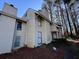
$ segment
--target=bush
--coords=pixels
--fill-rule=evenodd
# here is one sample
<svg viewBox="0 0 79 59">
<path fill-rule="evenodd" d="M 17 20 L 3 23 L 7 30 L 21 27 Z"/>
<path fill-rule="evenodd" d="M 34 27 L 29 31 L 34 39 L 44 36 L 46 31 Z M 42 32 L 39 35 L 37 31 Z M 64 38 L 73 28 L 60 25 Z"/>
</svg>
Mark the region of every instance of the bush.
<svg viewBox="0 0 79 59">
<path fill-rule="evenodd" d="M 54 39 L 54 43 L 58 43 L 61 44 L 66 42 L 66 38 L 57 38 L 59 39 Z"/>
</svg>

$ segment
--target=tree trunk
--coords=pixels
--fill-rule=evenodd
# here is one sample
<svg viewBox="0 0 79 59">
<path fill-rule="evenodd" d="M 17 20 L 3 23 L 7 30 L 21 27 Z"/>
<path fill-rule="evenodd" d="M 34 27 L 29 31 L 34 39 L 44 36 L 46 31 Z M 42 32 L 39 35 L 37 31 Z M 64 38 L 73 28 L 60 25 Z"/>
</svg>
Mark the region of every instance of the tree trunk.
<svg viewBox="0 0 79 59">
<path fill-rule="evenodd" d="M 62 24 L 66 26 L 63 26 L 64 30 L 66 34 L 64 35 L 67 36 L 68 34 L 68 30 L 65 18 L 64 17 L 63 10 L 61 9 L 61 5 L 60 8 L 62 20 Z"/>
<path fill-rule="evenodd" d="M 51 21 L 53 21 L 52 16 L 52 2 L 48 2 L 47 0 L 47 5 L 48 3 L 50 13 Z"/>
<path fill-rule="evenodd" d="M 70 11 L 69 9 L 70 13 L 70 15 L 72 20 L 73 26 L 74 24 L 75 33 L 77 36 L 77 29 L 76 24 L 75 21 L 76 23 L 76 18 L 74 18 L 75 14 L 73 15 L 71 11 L 73 10 L 70 8 L 69 7 Z"/>
<path fill-rule="evenodd" d="M 77 29 L 78 25 L 77 16 L 73 5 L 74 14 L 75 18 L 75 25 L 76 29 L 75 27 L 76 31 L 77 36 L 78 34 L 78 27 Z"/>
<path fill-rule="evenodd" d="M 69 17 L 67 6 L 67 4 L 64 4 L 65 6 L 67 16 L 68 24 L 69 22 L 70 31 L 70 35 L 72 35 L 72 27 L 70 22 Z"/>
</svg>

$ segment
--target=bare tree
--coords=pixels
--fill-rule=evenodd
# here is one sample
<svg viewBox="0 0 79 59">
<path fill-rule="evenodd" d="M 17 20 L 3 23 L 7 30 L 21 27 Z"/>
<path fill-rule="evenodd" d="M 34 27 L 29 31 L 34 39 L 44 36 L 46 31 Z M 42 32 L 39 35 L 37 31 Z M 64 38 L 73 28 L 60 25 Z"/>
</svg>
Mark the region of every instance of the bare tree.
<svg viewBox="0 0 79 59">
<path fill-rule="evenodd" d="M 78 24 L 77 17 L 74 7 L 74 5 L 72 4 L 69 9 L 70 9 L 70 13 L 72 20 L 74 27 L 76 35 L 78 35 L 78 27 L 77 29 Z"/>
<path fill-rule="evenodd" d="M 48 5 L 49 9 L 48 7 L 50 13 L 51 21 L 53 21 L 52 16 L 52 0 L 44 0 Z"/>
<path fill-rule="evenodd" d="M 64 2 L 65 7 L 67 16 L 67 18 L 69 25 L 70 31 L 70 35 L 72 35 L 72 28 L 71 23 L 69 18 L 68 9 L 68 4 L 69 4 L 71 0 L 63 0 Z"/>
</svg>

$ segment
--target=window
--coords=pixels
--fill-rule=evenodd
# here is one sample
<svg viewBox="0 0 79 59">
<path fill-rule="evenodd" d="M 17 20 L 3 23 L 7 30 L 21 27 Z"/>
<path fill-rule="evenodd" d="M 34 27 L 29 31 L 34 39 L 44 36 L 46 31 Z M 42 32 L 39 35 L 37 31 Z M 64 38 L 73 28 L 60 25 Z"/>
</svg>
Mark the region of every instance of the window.
<svg viewBox="0 0 79 59">
<path fill-rule="evenodd" d="M 22 30 L 22 22 L 18 22 L 17 25 L 17 30 Z"/>
<path fill-rule="evenodd" d="M 42 26 L 42 21 L 40 20 L 38 20 L 38 26 Z"/>
<path fill-rule="evenodd" d="M 15 42 L 14 43 L 14 47 L 19 47 L 20 46 L 20 42 L 21 38 L 20 36 L 16 36 Z"/>
</svg>

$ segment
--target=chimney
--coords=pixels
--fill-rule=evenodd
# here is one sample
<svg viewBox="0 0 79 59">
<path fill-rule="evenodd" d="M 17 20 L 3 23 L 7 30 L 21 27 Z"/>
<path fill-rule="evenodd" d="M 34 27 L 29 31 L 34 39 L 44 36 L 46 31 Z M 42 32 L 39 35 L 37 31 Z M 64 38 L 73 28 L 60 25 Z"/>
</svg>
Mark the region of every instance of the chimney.
<svg viewBox="0 0 79 59">
<path fill-rule="evenodd" d="M 15 8 L 11 3 L 10 5 L 7 3 L 5 3 L 3 8 L 3 12 L 5 12 L 12 15 L 17 16 L 17 8 Z"/>
</svg>

